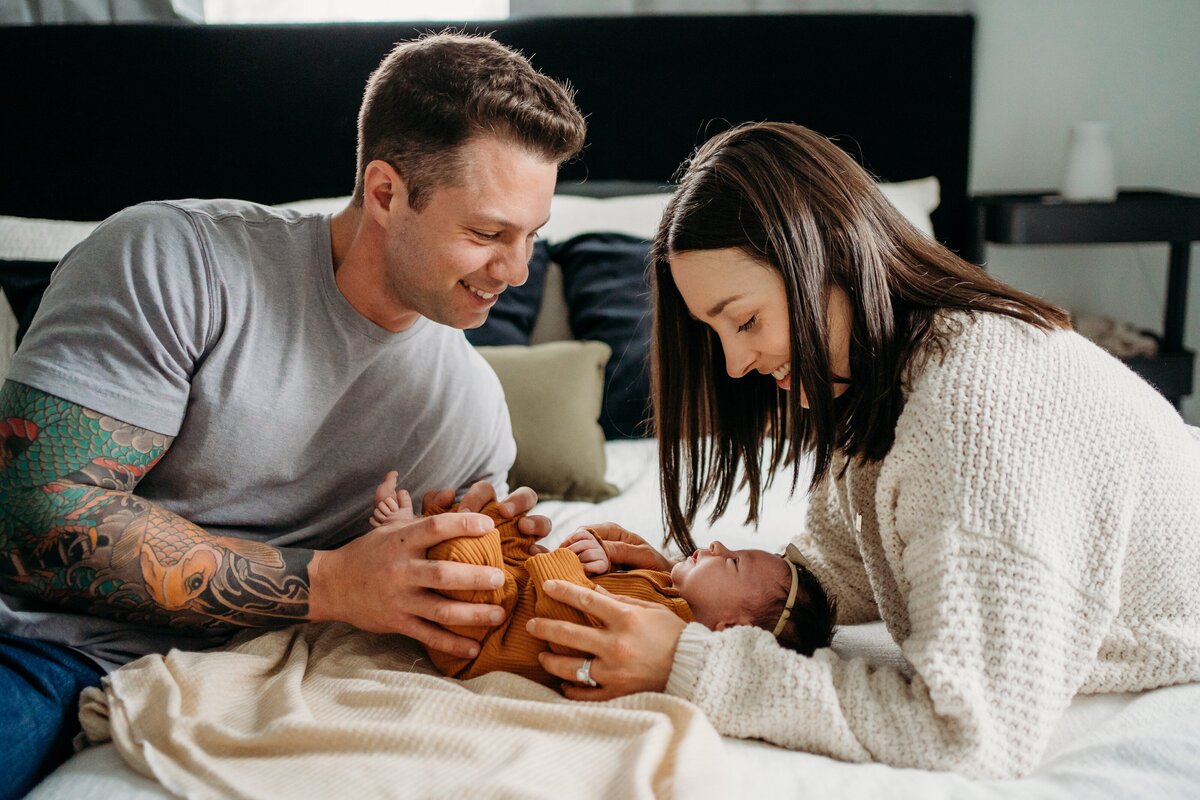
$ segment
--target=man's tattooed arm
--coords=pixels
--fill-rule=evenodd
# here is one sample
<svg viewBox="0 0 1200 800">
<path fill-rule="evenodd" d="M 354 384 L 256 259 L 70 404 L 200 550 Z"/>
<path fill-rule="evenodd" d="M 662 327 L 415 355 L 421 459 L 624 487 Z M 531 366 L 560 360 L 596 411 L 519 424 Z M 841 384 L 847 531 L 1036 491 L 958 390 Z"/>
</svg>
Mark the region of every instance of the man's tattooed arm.
<svg viewBox="0 0 1200 800">
<path fill-rule="evenodd" d="M 309 567 L 313 551 L 212 535 L 189 521 L 131 493 L 133 489 L 169 448 L 173 438 L 133 426 L 10 380 L 0 388 L 0 589 L 95 614 L 151 625 L 194 628 L 271 627 L 287 625 L 306 618 L 309 612 Z"/>
</svg>

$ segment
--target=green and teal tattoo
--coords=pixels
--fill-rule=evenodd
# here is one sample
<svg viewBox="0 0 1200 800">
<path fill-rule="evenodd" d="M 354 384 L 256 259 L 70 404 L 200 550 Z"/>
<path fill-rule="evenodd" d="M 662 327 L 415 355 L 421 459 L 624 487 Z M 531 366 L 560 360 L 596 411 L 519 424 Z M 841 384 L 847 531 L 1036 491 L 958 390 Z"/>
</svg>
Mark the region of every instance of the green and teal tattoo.
<svg viewBox="0 0 1200 800">
<path fill-rule="evenodd" d="M 274 547 L 262 543 L 212 535 L 196 525 L 131 492 L 169 448 L 172 438 L 127 424 L 11 380 L 0 387 L 0 589 L 86 612 L 144 624 L 196 628 L 269 627 L 291 624 L 308 616 L 310 550 Z"/>
</svg>

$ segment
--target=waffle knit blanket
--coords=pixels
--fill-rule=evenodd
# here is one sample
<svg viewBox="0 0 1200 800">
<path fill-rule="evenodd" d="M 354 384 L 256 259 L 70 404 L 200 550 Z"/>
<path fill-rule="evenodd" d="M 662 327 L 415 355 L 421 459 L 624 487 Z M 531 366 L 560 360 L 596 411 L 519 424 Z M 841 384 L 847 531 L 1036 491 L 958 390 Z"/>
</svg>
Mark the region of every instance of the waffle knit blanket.
<svg viewBox="0 0 1200 800">
<path fill-rule="evenodd" d="M 368 634 L 340 624 L 303 625 L 236 640 L 225 650 L 148 655 L 108 675 L 101 689 L 89 689 L 80 701 L 85 744 L 113 741 L 127 764 L 181 796 L 254 798 L 277 797 L 587 797 L 707 797 L 723 795 L 721 739 L 697 709 L 683 700 L 660 694 L 640 694 L 603 703 L 572 703 L 552 690 L 509 673 L 493 673 L 463 682 L 437 676 L 416 642 L 403 637 Z"/>
</svg>

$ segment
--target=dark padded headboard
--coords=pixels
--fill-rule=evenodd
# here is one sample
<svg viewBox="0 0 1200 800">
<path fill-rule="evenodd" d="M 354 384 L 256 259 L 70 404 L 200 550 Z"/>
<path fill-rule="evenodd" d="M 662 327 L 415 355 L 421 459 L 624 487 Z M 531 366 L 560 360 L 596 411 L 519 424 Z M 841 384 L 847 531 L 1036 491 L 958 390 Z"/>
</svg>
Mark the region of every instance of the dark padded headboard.
<svg viewBox="0 0 1200 800">
<path fill-rule="evenodd" d="M 0 109 L 0 214 L 94 220 L 141 200 L 172 197 L 237 197 L 270 203 L 350 193 L 354 182 L 356 113 L 365 79 L 394 42 L 442 25 L 430 23 L 293 26 L 49 26 L 0 28 Z M 970 16 L 890 15 L 758 15 L 520 19 L 474 26 L 532 56 L 535 67 L 572 83 L 589 122 L 588 146 L 581 161 L 566 166 L 560 183 L 620 180 L 666 183 L 695 145 L 732 122 L 769 119 L 797 121 L 836 139 L 881 179 L 892 181 L 937 175 L 944 201 L 933 217 L 939 238 L 960 250 L 967 239 L 967 180 L 974 20 Z"/>
</svg>

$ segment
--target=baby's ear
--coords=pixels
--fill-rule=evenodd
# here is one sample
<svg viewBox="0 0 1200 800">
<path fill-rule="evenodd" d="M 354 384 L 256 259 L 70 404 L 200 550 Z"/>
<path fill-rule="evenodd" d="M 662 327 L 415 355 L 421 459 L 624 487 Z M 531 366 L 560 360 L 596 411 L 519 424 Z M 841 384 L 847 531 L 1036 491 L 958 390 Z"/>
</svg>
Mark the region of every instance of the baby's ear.
<svg viewBox="0 0 1200 800">
<path fill-rule="evenodd" d="M 753 620 L 746 616 L 741 618 L 729 619 L 718 621 L 712 630 L 719 632 L 731 627 L 741 625 L 745 626 L 754 624 Z"/>
</svg>

